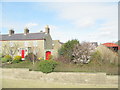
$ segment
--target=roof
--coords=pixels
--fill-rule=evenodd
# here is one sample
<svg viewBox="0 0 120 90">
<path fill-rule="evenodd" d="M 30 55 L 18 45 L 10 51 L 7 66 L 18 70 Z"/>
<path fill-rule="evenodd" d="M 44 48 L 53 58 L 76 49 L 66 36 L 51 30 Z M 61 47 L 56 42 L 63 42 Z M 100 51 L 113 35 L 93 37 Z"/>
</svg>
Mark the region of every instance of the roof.
<svg viewBox="0 0 120 90">
<path fill-rule="evenodd" d="M 59 41 L 61 40 L 53 40 L 54 43 L 59 42 L 57 43 L 63 44 L 65 43 L 61 42 Z"/>
<path fill-rule="evenodd" d="M 105 43 L 101 45 L 103 45 L 109 47 L 118 47 L 118 45 L 114 43 Z"/>
<path fill-rule="evenodd" d="M 2 35 L 2 39 L 4 42 L 4 40 L 8 41 L 13 40 L 38 40 L 45 39 L 46 34 L 42 32 L 43 33 L 29 33 L 25 35 L 23 34 L 25 33 L 18 34 L 14 34 L 10 36 L 8 35 L 10 34 L 6 34 Z"/>
</svg>

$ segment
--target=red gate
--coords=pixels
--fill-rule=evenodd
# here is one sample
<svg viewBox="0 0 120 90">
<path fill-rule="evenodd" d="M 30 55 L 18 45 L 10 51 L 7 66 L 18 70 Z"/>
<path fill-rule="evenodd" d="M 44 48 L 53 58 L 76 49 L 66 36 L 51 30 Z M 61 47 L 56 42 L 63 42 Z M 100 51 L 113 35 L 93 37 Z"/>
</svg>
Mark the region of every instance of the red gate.
<svg viewBox="0 0 120 90">
<path fill-rule="evenodd" d="M 46 54 L 46 60 L 49 60 L 51 56 L 51 52 L 49 51 L 47 51 Z"/>
</svg>

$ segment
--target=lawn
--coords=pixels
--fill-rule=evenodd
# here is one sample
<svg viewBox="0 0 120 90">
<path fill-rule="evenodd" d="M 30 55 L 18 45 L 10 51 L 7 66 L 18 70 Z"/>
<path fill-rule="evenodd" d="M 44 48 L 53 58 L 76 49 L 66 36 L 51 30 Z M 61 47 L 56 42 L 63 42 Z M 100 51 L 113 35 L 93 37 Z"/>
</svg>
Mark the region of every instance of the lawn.
<svg viewBox="0 0 120 90">
<path fill-rule="evenodd" d="M 5 68 L 30 68 L 32 66 L 32 62 L 28 61 L 21 61 L 23 62 L 9 64 L 6 64 L 1 67 Z"/>
<path fill-rule="evenodd" d="M 94 62 L 92 62 L 88 64 L 81 64 L 83 65 L 79 64 L 70 64 L 58 63 L 58 64 L 54 70 L 54 72 L 93 72 L 91 73 L 96 72 L 94 73 L 99 72 L 106 72 L 108 74 L 114 75 L 118 74 L 118 66 L 116 65 L 108 64 L 104 64 L 100 65 Z M 36 62 L 33 66 L 32 62 L 28 61 L 23 61 L 19 63 L 8 64 L 1 67 L 6 68 L 28 68 L 33 70 L 38 71 L 39 62 Z"/>
<path fill-rule="evenodd" d="M 91 72 L 93 73 L 96 72 L 94 73 L 99 72 L 105 72 L 109 75 L 117 75 L 118 73 L 118 66 L 117 65 L 109 64 L 104 64 L 100 65 L 93 62 L 86 64 L 66 64 L 60 63 L 62 64 L 58 64 L 54 70 L 54 72 Z"/>
<path fill-rule="evenodd" d="M 83 84 L 85 85 L 81 84 L 75 84 L 63 83 L 51 82 L 47 82 L 36 80 L 32 80 L 18 79 L 13 79 L 3 78 L 2 81 L 2 88 L 117 88 L 117 85 L 87 85 Z M 1 78 L 0 80 L 1 82 Z"/>
</svg>

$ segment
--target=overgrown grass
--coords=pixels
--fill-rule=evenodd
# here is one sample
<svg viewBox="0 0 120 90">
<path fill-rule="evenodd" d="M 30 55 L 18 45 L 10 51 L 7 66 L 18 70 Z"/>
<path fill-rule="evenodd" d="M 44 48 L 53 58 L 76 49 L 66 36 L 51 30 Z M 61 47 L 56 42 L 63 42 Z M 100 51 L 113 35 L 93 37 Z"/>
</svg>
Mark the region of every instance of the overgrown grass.
<svg viewBox="0 0 120 90">
<path fill-rule="evenodd" d="M 64 64 L 62 63 L 58 64 L 54 70 L 54 72 L 92 72 L 92 73 L 96 72 L 94 73 L 99 72 L 105 72 L 105 73 L 110 75 L 114 75 L 118 74 L 118 66 L 117 65 L 107 64 L 100 65 L 95 63 L 96 62 L 91 62 L 88 64 Z"/>
<path fill-rule="evenodd" d="M 102 45 L 101 45 L 97 47 L 97 49 L 101 54 L 101 56 L 102 60 L 108 63 L 112 63 L 117 65 L 118 63 L 118 53 L 116 52 L 114 52 L 110 49 L 109 49 L 106 47 Z"/>
</svg>

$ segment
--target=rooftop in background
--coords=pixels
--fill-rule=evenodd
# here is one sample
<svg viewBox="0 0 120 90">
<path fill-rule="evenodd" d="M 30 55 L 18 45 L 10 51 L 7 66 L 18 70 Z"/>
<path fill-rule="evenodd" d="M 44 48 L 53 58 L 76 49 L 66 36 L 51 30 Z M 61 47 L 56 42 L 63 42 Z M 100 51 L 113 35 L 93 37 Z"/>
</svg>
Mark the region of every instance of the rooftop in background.
<svg viewBox="0 0 120 90">
<path fill-rule="evenodd" d="M 10 36 L 8 35 L 10 34 L 6 34 L 2 35 L 2 40 L 4 41 L 17 40 L 33 40 L 44 39 L 44 38 L 46 34 L 44 33 L 28 33 L 27 35 L 23 35 L 25 34 L 23 33 L 19 34 L 14 34 Z"/>
<path fill-rule="evenodd" d="M 27 28 L 24 29 L 24 33 L 16 34 L 15 35 L 15 31 L 12 29 L 9 30 L 9 34 L 2 34 L 1 40 L 4 41 L 18 40 L 41 40 L 45 39 L 46 36 L 50 33 L 50 29 L 48 25 L 46 26 L 45 27 L 45 32 L 39 31 L 41 32 L 35 33 L 29 33 L 29 29 Z"/>
<path fill-rule="evenodd" d="M 105 43 L 101 45 L 103 45 L 109 47 L 118 47 L 118 45 L 114 43 Z"/>
</svg>

